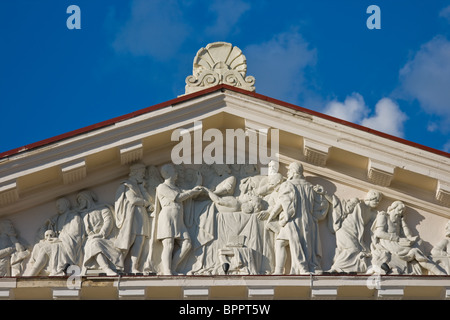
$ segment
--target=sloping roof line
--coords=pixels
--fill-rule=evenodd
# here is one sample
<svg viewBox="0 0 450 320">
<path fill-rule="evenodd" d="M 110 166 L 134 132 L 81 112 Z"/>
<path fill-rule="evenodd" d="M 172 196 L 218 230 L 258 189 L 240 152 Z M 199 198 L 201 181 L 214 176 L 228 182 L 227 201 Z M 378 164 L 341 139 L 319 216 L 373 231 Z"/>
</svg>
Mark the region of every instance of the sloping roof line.
<svg viewBox="0 0 450 320">
<path fill-rule="evenodd" d="M 60 141 L 98 129 L 106 127 L 128 119 L 160 109 L 183 102 L 211 93 L 221 90 L 228 90 L 233 91 L 260 99 L 272 103 L 296 110 L 334 122 L 379 136 L 391 140 L 420 149 L 449 158 L 450 158 L 450 153 L 436 149 L 394 136 L 350 122 L 308 109 L 289 103 L 266 96 L 224 84 L 222 84 L 193 93 L 181 96 L 177 98 L 145 108 L 117 117 L 91 125 L 43 140 L 17 148 L 4 152 L 0 153 L 0 159 L 12 156 Z"/>
</svg>

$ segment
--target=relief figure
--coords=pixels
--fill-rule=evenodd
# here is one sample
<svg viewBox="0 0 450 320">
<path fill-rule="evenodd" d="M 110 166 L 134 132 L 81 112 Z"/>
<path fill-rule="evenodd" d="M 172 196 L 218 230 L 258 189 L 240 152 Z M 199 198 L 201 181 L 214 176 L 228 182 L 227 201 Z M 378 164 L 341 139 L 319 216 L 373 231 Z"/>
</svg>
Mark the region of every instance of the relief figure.
<svg viewBox="0 0 450 320">
<path fill-rule="evenodd" d="M 142 273 L 149 249 L 149 241 L 151 234 L 151 225 L 150 216 L 152 207 L 149 195 L 145 185 L 146 169 L 145 164 L 137 163 L 130 166 L 130 171 L 129 178 L 121 183 L 116 192 L 115 203 L 115 219 L 116 225 L 119 230 L 115 242 L 115 246 L 121 250 L 123 255 L 126 259 L 125 264 L 129 260 L 131 267 L 131 273 Z"/>
<path fill-rule="evenodd" d="M 326 199 L 323 191 L 320 186 L 314 186 L 305 179 L 303 175 L 303 165 L 298 162 L 294 162 L 289 165 L 287 181 L 283 182 L 280 187 L 277 202 L 270 212 L 266 222 L 269 228 L 271 228 L 268 224 L 277 217 L 279 230 L 277 233 L 275 243 L 275 269 L 274 274 L 284 274 L 287 255 L 287 247 L 289 246 L 291 257 L 291 267 L 290 274 L 321 273 L 321 246 L 318 231 L 318 221 L 324 219 L 328 211 L 329 203 Z"/>
<path fill-rule="evenodd" d="M 375 271 L 381 272 L 381 269 L 386 270 L 386 266 L 390 269 L 386 273 L 401 274 L 414 274 L 418 275 L 422 274 L 421 267 L 436 275 L 445 275 L 446 273 L 436 264 L 425 255 L 420 248 L 420 238 L 417 236 L 413 236 L 406 223 L 404 218 L 405 206 L 402 201 L 395 201 L 388 207 L 387 212 L 382 211 L 378 213 L 374 232 L 374 239 L 372 243 L 372 262 Z"/>
<path fill-rule="evenodd" d="M 97 196 L 91 191 L 85 190 L 77 194 L 77 201 L 81 216 L 83 220 L 84 232 L 83 250 L 84 256 L 82 266 L 82 274 L 86 274 L 88 269 L 99 269 L 108 275 L 116 275 L 124 270 L 124 263 L 122 253 L 114 244 L 113 233 L 115 224 L 112 210 L 109 206 L 96 203 Z"/>
<path fill-rule="evenodd" d="M 167 275 L 173 275 L 179 264 L 186 256 L 192 247 L 190 237 L 187 229 L 184 223 L 184 211 L 183 202 L 188 199 L 201 194 L 201 187 L 196 187 L 190 190 L 182 190 L 176 185 L 177 177 L 177 172 L 175 168 L 172 164 L 164 164 L 161 169 L 161 175 L 165 181 L 156 188 L 156 202 L 155 215 L 156 239 L 162 242 L 161 266 L 162 274 Z"/>
</svg>

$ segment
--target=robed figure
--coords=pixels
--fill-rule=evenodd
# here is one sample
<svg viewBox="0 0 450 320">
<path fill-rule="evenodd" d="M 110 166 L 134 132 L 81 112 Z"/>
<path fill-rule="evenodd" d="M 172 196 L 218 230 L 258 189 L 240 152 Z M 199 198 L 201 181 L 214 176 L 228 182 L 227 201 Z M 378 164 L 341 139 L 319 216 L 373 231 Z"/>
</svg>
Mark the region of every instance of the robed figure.
<svg viewBox="0 0 450 320">
<path fill-rule="evenodd" d="M 321 247 L 318 226 L 318 221 L 324 219 L 328 211 L 329 203 L 325 196 L 324 192 L 320 186 L 314 186 L 303 177 L 303 167 L 298 161 L 290 164 L 288 172 L 288 179 L 280 187 L 278 195 L 278 200 L 275 205 L 271 210 L 267 223 L 267 227 L 273 230 L 277 233 L 275 243 L 275 274 L 283 274 L 287 257 L 287 245 L 290 249 L 291 261 L 290 274 L 296 274 L 317 273 L 321 272 Z M 278 216 L 278 223 L 272 223 L 270 222 Z"/>
<path fill-rule="evenodd" d="M 135 164 L 130 167 L 130 177 L 121 183 L 116 193 L 115 207 L 116 225 L 119 230 L 115 242 L 115 246 L 121 250 L 125 259 L 129 253 L 131 264 L 131 273 L 142 273 L 144 265 L 146 259 L 140 257 L 145 257 L 148 252 L 149 239 L 151 234 L 150 215 L 149 211 L 151 208 L 150 197 L 145 187 L 146 167 L 142 164 Z"/>
</svg>

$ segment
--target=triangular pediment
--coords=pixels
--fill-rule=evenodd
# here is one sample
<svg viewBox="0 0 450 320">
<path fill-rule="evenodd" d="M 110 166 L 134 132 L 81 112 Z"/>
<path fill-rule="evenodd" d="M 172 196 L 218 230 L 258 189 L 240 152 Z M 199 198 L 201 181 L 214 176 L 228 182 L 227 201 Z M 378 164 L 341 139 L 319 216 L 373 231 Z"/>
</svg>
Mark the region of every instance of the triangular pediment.
<svg viewBox="0 0 450 320">
<path fill-rule="evenodd" d="M 323 270 L 331 269 L 336 252 L 336 235 L 333 229 L 333 200 L 345 201 L 356 198 L 362 203 L 370 190 L 375 190 L 384 195 L 377 210 L 385 212 L 393 202 L 400 201 L 406 205 L 405 218 L 414 235 L 419 235 L 427 255 L 445 236 L 444 226 L 450 217 L 450 159 L 447 153 L 435 150 L 255 93 L 223 84 L 195 92 L 145 109 L 21 148 L 0 154 L 0 216 L 12 222 L 17 233 L 30 251 L 36 243 L 36 233 L 45 221 L 56 215 L 55 200 L 66 196 L 76 207 L 76 196 L 80 191 L 89 190 L 95 192 L 98 204 L 106 204 L 113 208 L 117 199 L 117 190 L 130 173 L 130 166 L 137 163 L 160 170 L 162 165 L 174 162 L 172 152 L 181 141 L 172 139 L 174 131 L 182 129 L 191 137 L 192 160 L 200 149 L 200 157 L 211 141 L 203 137 L 208 130 L 216 130 L 226 137 L 227 130 L 241 130 L 247 134 L 266 134 L 268 152 L 274 144 L 278 146 L 276 158 L 279 163 L 279 173 L 286 179 L 291 162 L 301 162 L 307 182 L 323 187 L 329 207 L 327 216 L 318 222 L 317 236 L 321 245 L 321 261 Z M 236 234 L 230 247 L 223 255 L 233 256 L 233 250 L 247 240 Z M 157 255 L 155 272 L 161 272 L 161 243 L 152 238 Z M 261 176 L 268 164 L 260 159 L 249 176 Z M 200 168 L 206 164 L 193 162 L 181 168 Z M 244 152 L 248 152 L 253 147 L 247 138 Z M 197 133 L 201 139 L 201 148 L 195 139 Z M 233 151 L 242 152 L 237 145 L 233 145 Z M 190 267 L 185 266 L 182 272 L 190 272 Z M 238 183 L 246 177 L 237 175 Z M 228 146 L 223 145 L 224 156 Z M 266 266 L 265 272 L 269 272 L 270 266 Z M 268 259 L 273 264 L 273 256 Z"/>
<path fill-rule="evenodd" d="M 390 191 L 394 194 L 417 192 L 414 196 L 433 205 L 443 216 L 449 204 L 450 161 L 447 153 L 422 146 L 305 109 L 224 85 L 215 88 L 208 89 L 117 118 L 24 147 L 2 153 L 0 165 L 1 178 L 0 185 L 0 214 L 5 215 L 15 211 L 14 206 L 24 207 L 29 198 L 44 199 L 37 195 L 46 188 L 63 189 L 55 197 L 71 190 L 93 186 L 88 182 L 90 177 L 98 175 L 102 171 L 112 169 L 118 173 L 109 177 L 122 176 L 127 170 L 126 165 L 141 160 L 157 165 L 170 160 L 170 151 L 179 142 L 171 140 L 172 131 L 182 128 L 193 132 L 196 121 L 202 124 L 203 132 L 211 128 L 220 129 L 224 134 L 226 129 L 241 129 L 246 130 L 279 129 L 279 142 L 281 170 L 291 161 L 304 161 L 306 170 L 330 178 L 335 175 L 354 180 L 354 184 L 364 184 L 363 190 L 378 188 Z"/>
</svg>

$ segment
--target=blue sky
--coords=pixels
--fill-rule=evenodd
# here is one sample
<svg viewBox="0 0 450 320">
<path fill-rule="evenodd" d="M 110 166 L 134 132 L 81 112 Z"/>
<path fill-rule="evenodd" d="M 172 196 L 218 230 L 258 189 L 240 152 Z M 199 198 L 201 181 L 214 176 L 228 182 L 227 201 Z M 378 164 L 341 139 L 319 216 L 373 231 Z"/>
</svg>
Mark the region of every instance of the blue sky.
<svg viewBox="0 0 450 320">
<path fill-rule="evenodd" d="M 135 111 L 174 98 L 184 93 L 185 78 L 192 73 L 192 61 L 197 51 L 211 42 L 226 41 L 238 46 L 248 59 L 248 74 L 256 77 L 255 92 L 341 118 L 413 141 L 433 148 L 450 152 L 450 1 L 363 0 L 283 1 L 210 0 L 206 1 L 137 0 L 133 1 L 71 0 L 0 0 L 0 7 L 0 138 L 0 152 L 6 151 Z M 77 5 L 81 10 L 81 29 L 68 30 L 66 22 L 70 15 L 66 12 L 68 5 Z M 381 29 L 367 29 L 366 22 L 370 15 L 366 11 L 369 5 L 377 5 L 381 10 Z"/>
</svg>

